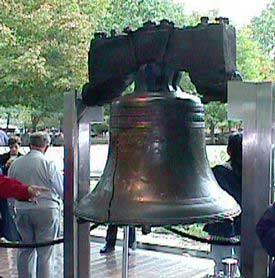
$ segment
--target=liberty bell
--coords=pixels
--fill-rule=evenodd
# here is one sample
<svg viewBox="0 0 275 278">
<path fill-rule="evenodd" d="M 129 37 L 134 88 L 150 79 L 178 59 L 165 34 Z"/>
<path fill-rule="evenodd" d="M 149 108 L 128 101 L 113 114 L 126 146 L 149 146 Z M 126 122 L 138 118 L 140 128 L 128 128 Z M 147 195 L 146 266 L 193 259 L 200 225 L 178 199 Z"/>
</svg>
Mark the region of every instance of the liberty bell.
<svg viewBox="0 0 275 278">
<path fill-rule="evenodd" d="M 159 25 L 147 24 L 143 29 L 128 33 L 120 38 L 120 45 L 114 38 L 101 37 L 100 43 L 95 43 L 91 52 L 95 58 L 90 69 L 94 71 L 93 82 L 87 84 L 83 90 L 83 100 L 89 105 L 111 101 L 110 136 L 108 159 L 102 176 L 95 189 L 84 197 L 77 206 L 75 213 L 80 218 L 99 223 L 111 223 L 123 225 L 147 225 L 154 226 L 184 224 L 189 224 L 197 222 L 208 222 L 236 216 L 240 213 L 240 208 L 233 198 L 219 187 L 214 177 L 206 156 L 205 143 L 205 135 L 204 110 L 200 98 L 182 92 L 178 85 L 181 69 L 187 69 L 190 62 L 178 63 L 184 52 L 179 45 L 175 47 L 175 39 L 182 43 L 181 31 L 186 29 L 176 29 L 172 24 L 165 21 Z M 212 95 L 214 90 L 222 92 L 223 82 L 233 77 L 234 69 L 230 69 L 232 73 L 225 72 L 220 76 L 220 67 L 217 74 L 218 84 L 206 85 L 204 92 L 211 91 L 207 96 L 207 100 L 217 98 Z M 104 48 L 115 51 L 119 45 L 129 52 L 111 57 L 110 53 L 106 56 L 102 55 Z M 119 91 L 133 81 L 135 82 L 135 89 L 133 94 L 119 96 Z M 120 68 L 112 73 L 112 59 L 121 59 Z M 219 46 L 225 59 L 231 56 L 223 52 L 227 49 Z M 104 90 L 111 88 L 111 97 L 104 95 Z M 107 63 L 105 76 L 101 73 L 105 63 Z M 202 80 L 213 79 L 213 71 L 209 77 L 205 76 Z M 150 45 L 154 48 L 152 52 L 147 51 Z M 182 36 L 188 39 L 192 30 L 188 30 L 188 36 Z M 100 56 L 103 60 L 101 64 L 96 58 Z M 203 62 L 208 61 L 208 56 L 203 59 L 199 58 Z M 108 82 L 115 80 L 114 87 Z M 221 31 L 214 28 L 214 34 Z M 227 29 L 222 25 L 222 33 Z M 207 47 L 211 50 L 211 43 Z M 120 63 L 115 61 L 116 67 Z M 195 64 L 200 62 L 194 60 Z"/>
</svg>

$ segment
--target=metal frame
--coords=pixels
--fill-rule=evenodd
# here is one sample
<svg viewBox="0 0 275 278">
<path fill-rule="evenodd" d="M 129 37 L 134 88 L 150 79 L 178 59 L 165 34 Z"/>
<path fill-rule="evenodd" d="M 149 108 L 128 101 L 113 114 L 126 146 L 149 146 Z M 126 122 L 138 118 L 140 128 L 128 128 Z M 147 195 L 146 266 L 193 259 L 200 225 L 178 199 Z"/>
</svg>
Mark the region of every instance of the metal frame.
<svg viewBox="0 0 275 278">
<path fill-rule="evenodd" d="M 274 133 L 272 127 L 275 122 L 274 100 L 275 92 L 271 82 L 261 83 L 229 82 L 228 89 L 229 119 L 242 119 L 244 124 L 243 143 L 243 177 L 242 200 L 242 237 L 241 256 L 242 270 L 244 277 L 251 278 L 266 277 L 267 272 L 268 258 L 261 246 L 254 231 L 257 222 L 271 201 L 271 187 L 274 181 L 272 158 L 273 158 Z M 90 180 L 90 123 L 103 121 L 102 107 L 85 107 L 77 98 L 77 94 L 65 94 L 64 108 L 64 133 L 65 137 L 64 164 L 64 277 L 81 278 L 90 278 L 90 254 L 89 223 L 78 223 L 74 215 L 74 204 L 82 197 L 89 192 Z M 128 240 L 129 228 L 125 226 L 124 233 L 123 264 L 122 276 L 126 278 L 128 274 Z"/>
<path fill-rule="evenodd" d="M 273 125 L 275 116 L 274 105 L 274 87 L 271 82 L 259 83 L 235 82 L 229 82 L 228 87 L 228 118 L 242 120 L 244 128 L 243 135 L 243 155 L 242 202 L 241 258 L 242 270 L 243 277 L 250 278 L 266 277 L 267 273 L 268 259 L 267 255 L 261 246 L 257 238 L 255 231 L 256 224 L 270 203 L 273 183 L 273 166 L 272 156 L 274 142 Z"/>
<path fill-rule="evenodd" d="M 90 277 L 90 223 L 86 222 L 82 223 L 77 221 L 74 215 L 74 204 L 90 191 L 90 124 L 93 123 L 103 122 L 103 111 L 102 107 L 86 107 L 77 97 L 77 92 L 73 93 L 66 93 L 64 101 L 64 135 L 65 140 L 64 157 L 64 277 L 69 278 L 86 278 Z"/>
<path fill-rule="evenodd" d="M 128 258 L 129 248 L 129 226 L 125 226 L 124 229 L 123 249 L 122 267 L 122 278 L 128 278 L 128 272 L 129 262 Z"/>
</svg>

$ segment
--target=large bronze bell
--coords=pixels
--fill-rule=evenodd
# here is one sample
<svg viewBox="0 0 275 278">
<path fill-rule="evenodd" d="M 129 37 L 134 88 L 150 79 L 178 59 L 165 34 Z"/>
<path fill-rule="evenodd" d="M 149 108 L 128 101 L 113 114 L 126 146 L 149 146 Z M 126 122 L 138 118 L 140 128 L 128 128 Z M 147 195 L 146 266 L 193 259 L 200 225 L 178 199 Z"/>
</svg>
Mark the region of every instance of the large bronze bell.
<svg viewBox="0 0 275 278">
<path fill-rule="evenodd" d="M 156 67 L 145 66 L 140 71 L 134 94 L 117 98 L 112 104 L 110 124 L 110 143 L 107 163 L 102 176 L 95 189 L 81 200 L 76 209 L 76 215 L 91 222 L 131 225 L 157 225 L 187 224 L 198 222 L 206 222 L 235 216 L 240 213 L 240 208 L 233 198 L 220 188 L 214 177 L 206 156 L 205 143 L 205 136 L 204 109 L 199 99 L 174 89 L 171 82 L 166 86 L 157 83 L 159 79 L 167 80 L 167 77 L 159 78 Z"/>
</svg>

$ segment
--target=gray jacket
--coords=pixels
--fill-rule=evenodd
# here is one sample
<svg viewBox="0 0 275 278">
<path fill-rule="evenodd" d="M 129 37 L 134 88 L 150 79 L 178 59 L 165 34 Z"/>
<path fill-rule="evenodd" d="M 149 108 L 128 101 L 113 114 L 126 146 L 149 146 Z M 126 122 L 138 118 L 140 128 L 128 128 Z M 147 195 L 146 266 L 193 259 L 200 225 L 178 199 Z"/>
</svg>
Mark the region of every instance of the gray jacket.
<svg viewBox="0 0 275 278">
<path fill-rule="evenodd" d="M 58 208 L 60 204 L 61 199 L 63 199 L 63 178 L 62 174 L 58 171 L 56 166 L 53 162 L 49 161 L 45 158 L 44 154 L 39 151 L 35 150 L 31 150 L 30 152 L 14 161 L 11 165 L 8 174 L 9 176 L 18 180 L 25 184 L 43 186 L 51 189 L 49 192 L 43 193 L 39 196 L 36 203 L 32 202 L 28 202 L 16 201 L 15 206 L 18 209 L 50 208 Z"/>
</svg>

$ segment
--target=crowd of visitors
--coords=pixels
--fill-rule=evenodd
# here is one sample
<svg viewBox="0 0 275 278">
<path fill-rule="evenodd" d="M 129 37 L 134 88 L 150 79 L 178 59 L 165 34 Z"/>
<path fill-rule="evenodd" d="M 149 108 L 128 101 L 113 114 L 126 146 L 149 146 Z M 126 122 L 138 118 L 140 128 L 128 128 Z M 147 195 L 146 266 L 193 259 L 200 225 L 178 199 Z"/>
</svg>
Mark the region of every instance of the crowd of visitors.
<svg viewBox="0 0 275 278">
<path fill-rule="evenodd" d="M 19 137 L 10 137 L 8 140 L 9 152 L 5 153 L 0 156 L 0 163 L 2 175 L 0 175 L 0 186 L 3 193 L 0 190 L 0 196 L 2 200 L 0 201 L 1 217 L 2 221 L 1 226 L 1 235 L 10 240 L 18 240 L 23 243 L 30 243 L 50 241 L 55 239 L 58 235 L 60 228 L 61 203 L 63 198 L 63 177 L 53 162 L 48 161 L 44 155 L 46 152 L 51 142 L 49 134 L 44 132 L 37 132 L 30 134 L 29 141 L 30 151 L 24 155 L 20 155 L 19 148 L 21 142 Z M 52 277 L 53 273 L 53 246 L 46 246 L 46 247 L 18 249 L 17 266 L 19 278 L 32 277 Z M 9 206 L 5 198 L 18 198 L 15 202 L 16 215 L 14 224 L 12 216 L 8 217 L 11 212 Z M 19 234 L 16 236 L 10 234 L 13 228 Z M 8 175 L 11 179 L 8 178 L 3 175 Z M 33 197 L 35 197 L 35 202 L 32 201 Z"/>
<path fill-rule="evenodd" d="M 31 134 L 34 133 L 32 129 L 28 129 L 24 132 L 19 134 L 15 133 L 8 134 L 5 130 L 0 128 L 0 146 L 10 146 L 9 139 L 11 137 L 15 138 L 14 137 L 18 138 L 20 143 L 19 145 L 25 146 L 29 146 L 29 142 Z M 48 133 L 51 139 L 51 145 L 56 146 L 63 146 L 64 144 L 64 135 L 62 131 L 62 130 L 51 128 L 52 129 L 46 128 L 40 132 L 42 132 Z"/>
<path fill-rule="evenodd" d="M 0 144 L 4 144 L 9 147 L 9 151 L 0 156 L 0 237 L 4 237 L 9 240 L 19 240 L 23 243 L 30 243 L 54 240 L 58 235 L 60 227 L 60 212 L 63 195 L 63 177 L 54 163 L 47 160 L 44 155 L 51 143 L 49 132 L 40 132 L 30 133 L 28 141 L 30 150 L 26 155 L 22 155 L 19 151 L 21 140 L 18 136 L 8 137 L 4 131 L 0 129 Z M 241 205 L 242 171 L 242 134 L 238 133 L 229 137 L 227 149 L 230 158 L 225 164 L 214 166 L 213 172 L 220 186 L 235 198 L 237 202 Z M 19 249 L 17 263 L 19 277 L 52 277 L 53 246 L 47 247 Z M 275 205 L 272 205 L 259 221 L 256 230 L 263 247 L 270 256 L 274 256 L 275 224 Z M 239 216 L 234 219 L 216 223 L 207 224 L 204 228 L 214 240 L 217 237 L 240 237 L 241 231 L 241 217 Z M 212 245 L 212 252 L 216 264 L 217 273 L 223 269 L 222 259 L 228 257 L 236 257 L 240 263 L 240 251 L 238 247 L 230 247 Z M 100 250 L 100 254 L 107 254 L 115 250 L 117 231 L 117 225 L 108 225 L 105 246 Z M 135 239 L 135 227 L 130 227 L 129 242 L 129 247 L 134 249 L 136 244 Z M 7 202 L 7 198 L 16 198 L 15 205 L 16 213 L 15 222 L 12 209 Z M 275 277 L 275 264 L 270 277 Z"/>
</svg>

